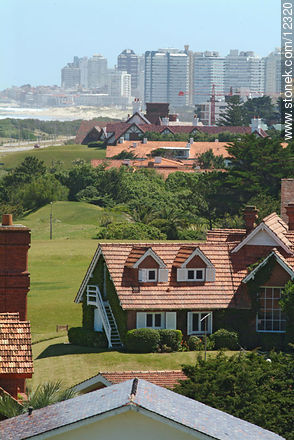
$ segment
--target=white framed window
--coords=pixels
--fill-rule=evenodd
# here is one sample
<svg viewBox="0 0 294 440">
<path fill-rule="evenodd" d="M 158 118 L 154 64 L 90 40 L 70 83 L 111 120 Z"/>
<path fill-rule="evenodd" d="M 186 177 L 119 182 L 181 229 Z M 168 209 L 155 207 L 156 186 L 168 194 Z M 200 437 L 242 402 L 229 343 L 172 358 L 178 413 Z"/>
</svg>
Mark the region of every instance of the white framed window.
<svg viewBox="0 0 294 440">
<path fill-rule="evenodd" d="M 188 312 L 187 317 L 188 322 L 187 323 L 187 332 L 189 335 L 194 334 L 211 334 L 212 332 L 212 312 L 208 311 L 203 311 L 199 312 Z"/>
<path fill-rule="evenodd" d="M 168 282 L 168 269 L 159 268 L 159 269 L 155 268 L 151 268 L 149 269 L 145 268 L 143 269 L 139 269 L 138 274 L 138 278 L 139 282 Z"/>
<path fill-rule="evenodd" d="M 137 312 L 137 323 L 136 328 L 152 328 L 156 329 L 165 328 L 165 313 L 163 312 Z"/>
<path fill-rule="evenodd" d="M 273 287 L 265 286 L 260 288 L 260 309 L 257 314 L 256 329 L 257 332 L 269 332 L 284 333 L 286 330 L 286 318 L 284 314 L 281 310 L 279 303 L 281 297 L 281 293 L 282 287 Z"/>
<path fill-rule="evenodd" d="M 203 268 L 199 269 L 187 269 L 187 281 L 204 281 L 205 273 L 205 269 L 201 269 Z"/>
</svg>

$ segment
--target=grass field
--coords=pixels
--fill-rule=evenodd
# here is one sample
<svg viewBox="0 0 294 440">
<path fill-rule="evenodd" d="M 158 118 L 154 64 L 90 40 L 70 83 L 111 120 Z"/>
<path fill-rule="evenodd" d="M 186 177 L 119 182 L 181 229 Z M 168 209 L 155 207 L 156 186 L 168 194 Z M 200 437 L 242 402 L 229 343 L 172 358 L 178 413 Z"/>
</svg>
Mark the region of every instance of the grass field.
<svg viewBox="0 0 294 440">
<path fill-rule="evenodd" d="M 0 153 L 0 161 L 5 164 L 0 167 L 6 169 L 12 169 L 21 163 L 26 156 L 33 156 L 44 161 L 46 165 L 51 165 L 55 161 L 62 161 L 65 168 L 71 168 L 73 160 L 82 159 L 89 163 L 93 159 L 101 159 L 105 157 L 105 151 L 97 148 L 90 148 L 85 145 L 67 145 L 63 146 L 55 146 L 25 151 Z"/>
<path fill-rule="evenodd" d="M 34 387 L 43 382 L 45 377 L 48 381 L 62 379 L 64 386 L 72 386 L 96 374 L 101 371 L 114 371 L 131 370 L 135 371 L 142 370 L 160 370 L 181 369 L 183 364 L 195 364 L 195 363 L 200 352 L 148 353 L 150 354 L 138 354 L 110 351 L 97 352 L 97 350 L 85 347 L 80 347 L 69 345 L 66 336 L 62 336 L 55 339 L 38 343 L 33 345 L 33 349 L 35 373 L 30 383 Z M 218 352 L 207 352 L 208 357 L 212 356 L 215 357 Z M 226 351 L 227 356 L 234 354 L 232 351 Z M 203 351 L 199 355 L 204 356 Z"/>
<path fill-rule="evenodd" d="M 81 202 L 58 201 L 53 203 L 52 208 L 52 230 L 54 240 L 74 239 L 81 240 L 94 238 L 97 234 L 97 228 L 101 219 L 108 213 L 115 221 L 121 221 L 126 219 L 126 215 L 113 211 L 108 211 L 97 206 Z M 33 240 L 44 240 L 49 239 L 50 235 L 50 226 L 49 226 L 51 207 L 49 204 L 36 211 L 16 221 L 31 228 Z"/>
</svg>

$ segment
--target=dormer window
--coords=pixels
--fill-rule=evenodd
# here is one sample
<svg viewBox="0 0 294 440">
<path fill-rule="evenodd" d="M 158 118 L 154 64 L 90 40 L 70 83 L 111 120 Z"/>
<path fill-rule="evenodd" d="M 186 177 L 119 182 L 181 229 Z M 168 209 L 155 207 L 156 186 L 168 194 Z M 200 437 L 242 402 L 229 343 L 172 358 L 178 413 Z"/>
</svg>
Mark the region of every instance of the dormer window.
<svg viewBox="0 0 294 440">
<path fill-rule="evenodd" d="M 204 281 L 205 277 L 205 269 L 187 269 L 187 281 Z"/>
<path fill-rule="evenodd" d="M 189 253 L 189 249 L 183 247 L 179 252 L 177 258 L 182 261 L 185 258 L 184 262 L 177 268 L 177 281 L 180 282 L 211 282 L 215 281 L 215 268 L 211 262 L 203 253 L 199 248 L 193 249 L 195 250 L 190 249 L 190 256 Z"/>
<path fill-rule="evenodd" d="M 165 284 L 168 280 L 168 270 L 165 264 L 161 258 L 150 248 L 133 248 L 132 252 L 129 256 L 129 260 L 130 259 L 136 258 L 136 262 L 131 265 L 131 267 L 138 270 L 138 281 L 141 283 L 159 283 L 164 282 Z"/>
</svg>

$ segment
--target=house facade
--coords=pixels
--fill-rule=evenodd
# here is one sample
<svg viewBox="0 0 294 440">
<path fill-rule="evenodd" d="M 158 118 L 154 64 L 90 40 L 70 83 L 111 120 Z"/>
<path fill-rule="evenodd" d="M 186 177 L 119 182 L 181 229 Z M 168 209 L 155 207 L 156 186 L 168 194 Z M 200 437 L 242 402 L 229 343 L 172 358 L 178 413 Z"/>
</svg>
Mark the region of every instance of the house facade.
<svg viewBox="0 0 294 440">
<path fill-rule="evenodd" d="M 83 303 L 83 326 L 98 331 L 105 331 L 110 348 L 118 346 L 123 342 L 126 331 L 134 328 L 180 329 L 185 336 L 209 334 L 220 328 L 229 328 L 238 331 L 241 337 L 241 343 L 248 347 L 258 345 L 266 335 L 274 335 L 279 341 L 283 340 L 286 330 L 286 319 L 280 308 L 279 301 L 282 289 L 288 281 L 294 279 L 294 203 L 288 203 L 286 207 L 288 224 L 275 213 L 264 218 L 260 224 L 256 227 L 257 211 L 254 207 L 248 207 L 244 213 L 245 229 L 214 229 L 208 232 L 206 242 L 151 243 L 103 243 L 99 244 L 75 300 L 76 303 Z"/>
</svg>

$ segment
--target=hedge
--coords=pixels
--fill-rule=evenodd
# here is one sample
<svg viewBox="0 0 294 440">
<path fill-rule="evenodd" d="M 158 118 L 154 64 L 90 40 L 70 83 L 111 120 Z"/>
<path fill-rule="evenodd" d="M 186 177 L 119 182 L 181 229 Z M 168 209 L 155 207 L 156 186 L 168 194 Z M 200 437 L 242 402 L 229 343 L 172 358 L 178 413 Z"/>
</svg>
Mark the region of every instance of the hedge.
<svg viewBox="0 0 294 440">
<path fill-rule="evenodd" d="M 158 351 L 160 340 L 159 330 L 151 329 L 141 328 L 143 329 L 137 329 L 131 330 L 127 332 L 126 337 L 125 344 L 127 351 L 131 352 L 140 353 L 146 353 Z"/>
<path fill-rule="evenodd" d="M 239 348 L 238 339 L 238 335 L 236 332 L 227 330 L 225 329 L 220 329 L 211 335 L 209 339 L 214 343 L 215 349 L 219 349 L 224 348 L 232 350 L 236 350 Z"/>
<path fill-rule="evenodd" d="M 92 347 L 99 348 L 107 348 L 108 346 L 107 340 L 106 336 L 104 332 L 96 332 L 92 330 L 86 329 L 82 327 L 73 327 L 68 330 L 68 338 L 70 343 L 76 345 Z"/>
<path fill-rule="evenodd" d="M 163 330 L 159 330 L 160 340 L 160 346 L 162 351 L 178 351 L 181 345 L 182 338 L 183 336 L 181 330 L 177 330 L 161 329 Z"/>
</svg>

